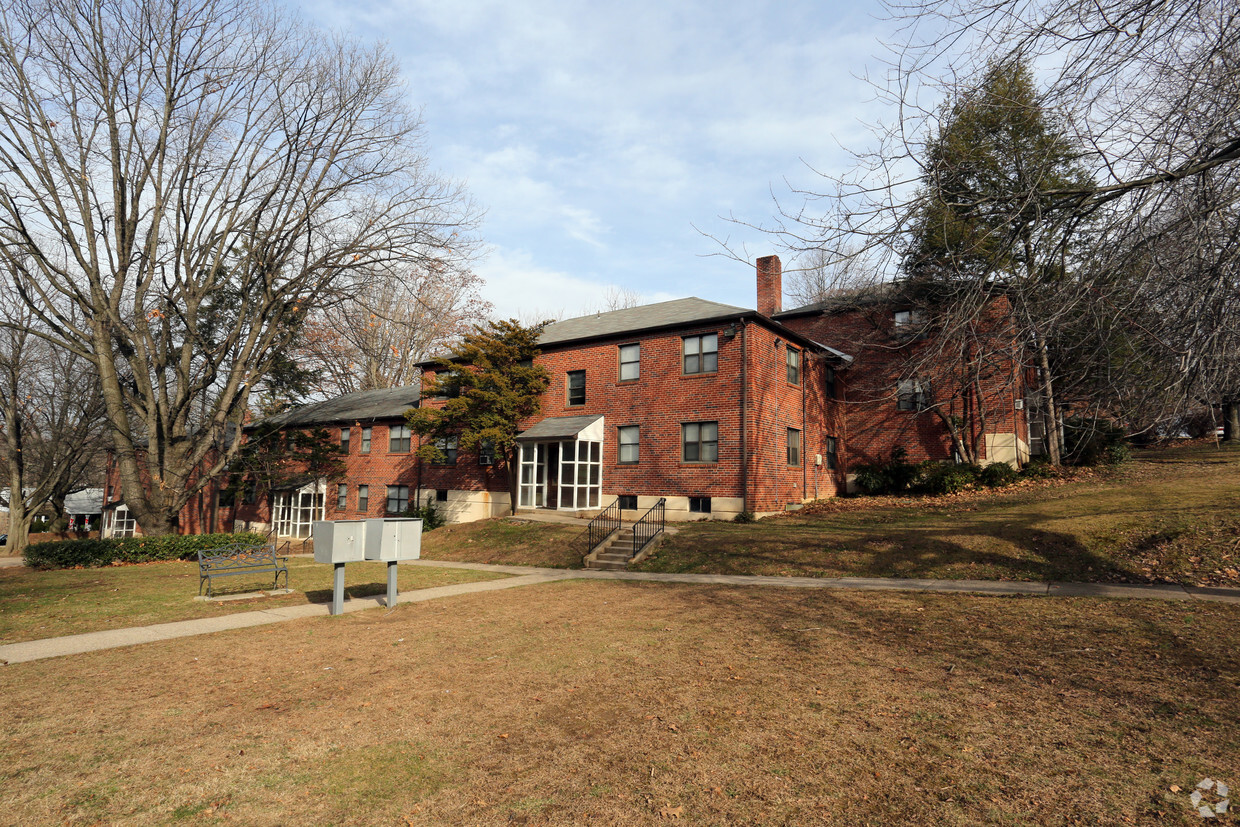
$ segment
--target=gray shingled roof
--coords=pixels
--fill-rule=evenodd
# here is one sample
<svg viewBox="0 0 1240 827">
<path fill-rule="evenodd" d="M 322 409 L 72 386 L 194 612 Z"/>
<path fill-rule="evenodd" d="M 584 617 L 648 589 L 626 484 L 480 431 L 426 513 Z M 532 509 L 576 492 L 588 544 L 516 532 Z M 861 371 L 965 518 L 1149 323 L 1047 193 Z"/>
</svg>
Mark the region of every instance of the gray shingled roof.
<svg viewBox="0 0 1240 827">
<path fill-rule="evenodd" d="M 538 341 L 541 346 L 582 339 L 631 333 L 644 330 L 719 319 L 753 313 L 751 309 L 737 307 L 692 297 L 600 313 L 556 322 L 546 327 Z"/>
<path fill-rule="evenodd" d="M 416 387 L 399 387 L 356 392 L 324 401 L 303 406 L 272 418 L 272 422 L 284 426 L 316 425 L 370 420 L 399 418 L 409 409 L 418 405 L 421 391 Z"/>
<path fill-rule="evenodd" d="M 549 440 L 569 438 L 575 436 L 590 425 L 602 418 L 602 415 L 580 415 L 578 416 L 554 417 L 545 418 L 517 436 L 518 440 Z"/>
</svg>

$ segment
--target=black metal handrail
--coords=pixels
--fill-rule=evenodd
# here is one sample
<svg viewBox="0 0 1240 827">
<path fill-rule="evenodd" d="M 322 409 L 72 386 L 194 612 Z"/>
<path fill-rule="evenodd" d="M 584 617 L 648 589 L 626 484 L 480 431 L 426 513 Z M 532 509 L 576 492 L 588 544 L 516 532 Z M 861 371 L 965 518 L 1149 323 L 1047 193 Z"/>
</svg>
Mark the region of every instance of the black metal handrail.
<svg viewBox="0 0 1240 827">
<path fill-rule="evenodd" d="M 631 560 L 637 556 L 643 548 L 665 530 L 665 498 L 660 498 L 656 504 L 649 509 L 633 527 L 633 542 Z"/>
<path fill-rule="evenodd" d="M 621 521 L 621 513 L 618 497 L 614 502 L 603 510 L 599 515 L 592 519 L 586 529 L 579 538 L 587 543 L 582 552 L 583 556 L 587 555 L 614 532 L 619 529 Z"/>
</svg>

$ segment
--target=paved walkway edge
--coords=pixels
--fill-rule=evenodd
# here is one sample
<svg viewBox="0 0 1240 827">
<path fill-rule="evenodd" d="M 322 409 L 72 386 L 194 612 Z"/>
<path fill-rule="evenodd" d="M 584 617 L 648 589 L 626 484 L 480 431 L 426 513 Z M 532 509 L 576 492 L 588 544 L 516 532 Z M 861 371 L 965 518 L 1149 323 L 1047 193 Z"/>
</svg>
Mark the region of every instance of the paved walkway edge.
<svg viewBox="0 0 1240 827">
<path fill-rule="evenodd" d="M 516 575 L 505 579 L 451 585 L 411 591 L 398 595 L 397 603 L 415 603 L 466 594 L 493 591 L 567 580 L 599 580 L 729 586 L 925 592 L 930 593 L 967 593 L 991 595 L 1025 595 L 1205 601 L 1240 604 L 1240 589 L 1162 585 L 879 578 L 826 578 L 572 570 L 564 569 L 421 560 L 403 561 L 402 565 L 474 570 Z M 294 619 L 330 615 L 327 604 L 306 604 L 131 628 L 104 631 L 10 644 L 0 646 L 0 663 L 12 664 L 280 622 Z M 348 599 L 343 605 L 346 613 L 386 606 L 385 596 Z"/>
</svg>

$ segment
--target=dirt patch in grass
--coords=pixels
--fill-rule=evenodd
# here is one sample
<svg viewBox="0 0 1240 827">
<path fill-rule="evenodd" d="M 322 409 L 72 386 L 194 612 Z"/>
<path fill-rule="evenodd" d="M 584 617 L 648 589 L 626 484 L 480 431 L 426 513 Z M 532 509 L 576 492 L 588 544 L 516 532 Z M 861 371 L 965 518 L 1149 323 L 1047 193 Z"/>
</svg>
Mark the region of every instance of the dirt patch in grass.
<svg viewBox="0 0 1240 827">
<path fill-rule="evenodd" d="M 709 522 L 692 524 L 670 538 L 639 568 L 652 571 L 818 576 L 877 576 L 970 579 L 1147 582 L 1240 586 L 1240 449 L 1198 446 L 1147 452 L 1120 470 L 1075 472 L 1061 479 L 1027 483 L 1012 489 L 928 498 L 859 498 L 824 501 L 797 512 L 743 525 Z"/>
<path fill-rule="evenodd" d="M 427 559 L 461 562 L 558 567 L 582 569 L 583 550 L 574 544 L 588 525 L 584 520 L 578 525 L 537 522 L 505 518 L 498 518 L 443 527 L 423 536 L 422 556 Z"/>
<path fill-rule="evenodd" d="M 331 600 L 333 568 L 305 559 L 288 560 L 291 594 L 266 596 L 257 599 L 207 603 L 194 601 L 199 585 L 197 562 L 176 561 L 89 569 L 39 571 L 23 568 L 0 568 L 0 644 L 174 621 L 315 602 L 325 603 Z M 398 588 L 403 591 L 506 577 L 494 573 L 402 566 L 398 568 Z M 349 598 L 386 593 L 386 566 L 382 563 L 363 562 L 346 565 L 346 593 Z M 272 577 L 248 576 L 221 578 L 217 593 L 250 592 L 273 587 Z"/>
<path fill-rule="evenodd" d="M 1240 664 L 1235 643 L 1240 607 L 1166 602 L 1005 598 L 572 582 L 264 627 L 0 669 L 7 735 L 0 743 L 0 801 L 13 823 L 248 824 L 649 824 L 654 822 L 859 825 L 1200 824 L 1187 793 L 1205 776 L 1240 785 Z"/>
</svg>

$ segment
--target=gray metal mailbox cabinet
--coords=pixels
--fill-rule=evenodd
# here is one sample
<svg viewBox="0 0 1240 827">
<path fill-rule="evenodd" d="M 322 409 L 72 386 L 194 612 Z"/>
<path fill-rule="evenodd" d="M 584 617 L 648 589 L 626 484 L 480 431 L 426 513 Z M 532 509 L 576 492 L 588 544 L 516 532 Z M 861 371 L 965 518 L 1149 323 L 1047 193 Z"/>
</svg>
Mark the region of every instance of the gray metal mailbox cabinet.
<svg viewBox="0 0 1240 827">
<path fill-rule="evenodd" d="M 367 521 L 359 520 L 345 521 L 314 521 L 312 528 L 312 535 L 314 542 L 314 558 L 317 563 L 338 564 L 363 561 L 366 557 L 365 548 Z"/>
<path fill-rule="evenodd" d="M 422 528 L 422 520 L 417 518 L 366 519 L 365 542 L 365 559 L 369 560 L 390 562 L 419 559 Z"/>
</svg>

